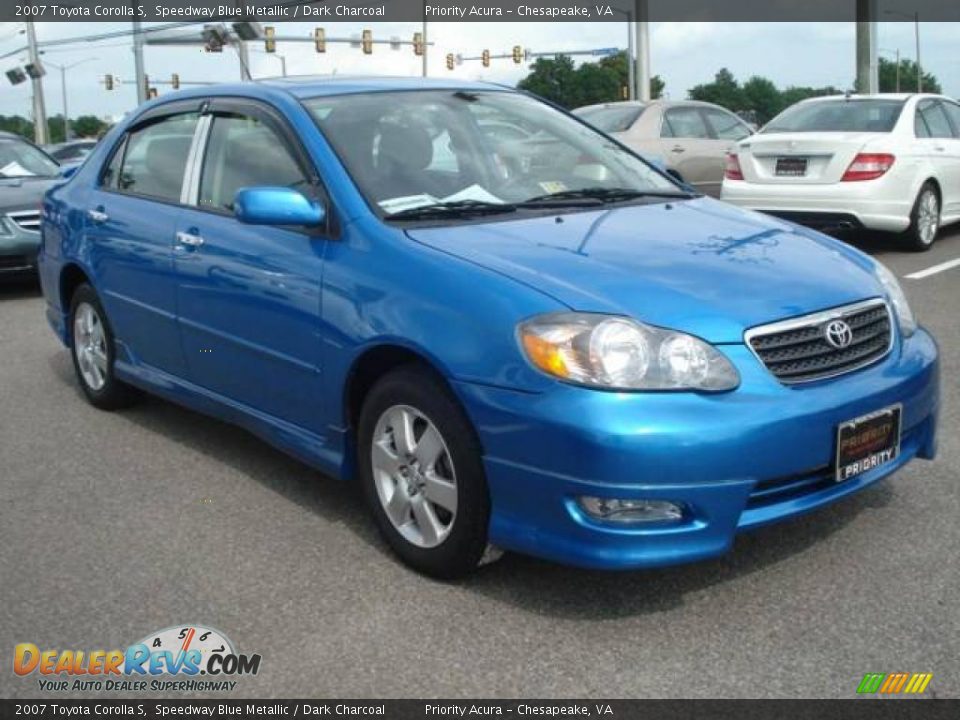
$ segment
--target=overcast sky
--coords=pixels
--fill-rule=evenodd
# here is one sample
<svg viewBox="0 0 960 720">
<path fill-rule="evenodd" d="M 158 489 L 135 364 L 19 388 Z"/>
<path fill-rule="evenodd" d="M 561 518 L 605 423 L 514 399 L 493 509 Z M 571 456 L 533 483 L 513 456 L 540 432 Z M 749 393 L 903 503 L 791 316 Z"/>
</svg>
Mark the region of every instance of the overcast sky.
<svg viewBox="0 0 960 720">
<path fill-rule="evenodd" d="M 754 74 L 766 75 L 779 85 L 851 86 L 855 75 L 854 23 L 654 23 L 652 29 L 652 73 L 663 76 L 670 98 L 684 98 L 691 86 L 710 81 L 719 67 L 727 67 L 742 81 Z M 508 52 L 515 43 L 536 51 L 575 50 L 627 45 L 626 23 L 592 23 L 430 23 L 430 73 L 435 76 L 478 78 L 513 84 L 526 73 L 526 68 L 501 59 L 486 70 L 479 62 L 467 63 L 450 72 L 444 67 L 447 52 L 477 55 L 486 47 L 493 52 Z M 70 115 L 118 116 L 135 106 L 135 91 L 130 84 L 108 93 L 101 82 L 107 72 L 128 81 L 133 79 L 133 63 L 129 40 L 114 40 L 49 49 L 43 56 L 50 74 L 45 81 L 46 108 L 51 116 L 62 111 L 59 72 L 49 64 L 69 65 L 92 57 L 67 73 Z M 316 54 L 312 43 L 281 43 L 279 53 L 286 56 L 289 74 L 420 74 L 420 61 L 407 45 L 397 52 L 379 44 L 371 57 L 348 45 L 328 45 L 327 54 Z M 146 70 L 152 78 L 166 80 L 176 71 L 184 81 L 234 81 L 241 77 L 236 53 L 210 54 L 193 47 L 146 47 Z M 946 93 L 960 98 L 960 23 L 921 23 L 922 65 L 938 77 Z M 35 24 L 40 41 L 127 29 L 128 23 L 40 23 Z M 898 48 L 904 57 L 915 58 L 913 23 L 880 23 L 878 45 L 888 57 Z M 0 76 L 0 114 L 30 115 L 30 83 L 12 87 Z M 253 76 L 280 75 L 280 60 L 261 53 L 261 43 L 250 43 Z M 25 43 L 20 23 L 0 23 L 0 55 L 15 50 Z M 420 25 L 413 23 L 370 23 L 376 39 L 399 35 L 408 41 Z M 361 23 L 335 23 L 326 25 L 327 36 L 353 36 L 365 26 Z M 287 22 L 278 26 L 278 34 L 312 37 L 313 25 Z M 25 52 L 0 60 L 3 72 L 25 61 Z"/>
</svg>

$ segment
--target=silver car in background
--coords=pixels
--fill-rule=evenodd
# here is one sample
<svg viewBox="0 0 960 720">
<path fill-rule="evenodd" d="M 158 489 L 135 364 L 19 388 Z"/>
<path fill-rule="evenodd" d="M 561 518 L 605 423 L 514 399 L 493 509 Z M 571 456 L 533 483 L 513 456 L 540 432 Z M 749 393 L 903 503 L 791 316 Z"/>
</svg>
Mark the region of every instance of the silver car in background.
<svg viewBox="0 0 960 720">
<path fill-rule="evenodd" d="M 600 130 L 616 138 L 636 152 L 648 158 L 660 158 L 669 173 L 703 193 L 719 198 L 723 178 L 727 152 L 733 149 L 737 142 L 751 135 L 753 131 L 745 121 L 722 107 L 706 102 L 658 100 L 646 103 L 634 101 L 616 102 L 580 107 L 573 113 Z"/>
</svg>

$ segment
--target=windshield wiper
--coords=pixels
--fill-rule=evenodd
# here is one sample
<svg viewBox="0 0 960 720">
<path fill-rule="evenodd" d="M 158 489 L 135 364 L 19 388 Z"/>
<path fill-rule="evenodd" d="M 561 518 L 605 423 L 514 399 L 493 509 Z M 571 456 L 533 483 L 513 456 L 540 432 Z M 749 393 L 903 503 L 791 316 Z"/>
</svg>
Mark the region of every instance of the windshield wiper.
<svg viewBox="0 0 960 720">
<path fill-rule="evenodd" d="M 414 220 L 440 218 L 452 218 L 513 212 L 517 209 L 516 205 L 504 203 L 495 203 L 473 200 L 462 200 L 458 201 L 443 202 L 409 208 L 387 215 L 387 220 Z"/>
<path fill-rule="evenodd" d="M 530 198 L 523 202 L 518 204 L 519 207 L 527 207 L 584 200 L 588 204 L 597 204 L 618 202 L 647 197 L 685 199 L 696 197 L 697 196 L 689 193 L 673 191 L 641 190 L 626 188 L 615 188 L 593 187 L 547 194 Z"/>
</svg>

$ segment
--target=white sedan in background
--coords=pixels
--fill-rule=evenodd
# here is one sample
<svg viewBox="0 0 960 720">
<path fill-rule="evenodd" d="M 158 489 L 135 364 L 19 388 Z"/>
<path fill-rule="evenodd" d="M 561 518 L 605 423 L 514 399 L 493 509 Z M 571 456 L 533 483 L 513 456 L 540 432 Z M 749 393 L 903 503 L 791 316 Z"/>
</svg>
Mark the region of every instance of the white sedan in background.
<svg viewBox="0 0 960 720">
<path fill-rule="evenodd" d="M 930 249 L 941 226 L 960 220 L 960 104 L 949 98 L 929 93 L 833 96 L 805 100 L 785 110 L 754 135 L 740 142 L 728 158 L 720 197 L 728 202 L 822 229 L 857 228 L 902 233 L 906 246 L 919 251 Z"/>
</svg>

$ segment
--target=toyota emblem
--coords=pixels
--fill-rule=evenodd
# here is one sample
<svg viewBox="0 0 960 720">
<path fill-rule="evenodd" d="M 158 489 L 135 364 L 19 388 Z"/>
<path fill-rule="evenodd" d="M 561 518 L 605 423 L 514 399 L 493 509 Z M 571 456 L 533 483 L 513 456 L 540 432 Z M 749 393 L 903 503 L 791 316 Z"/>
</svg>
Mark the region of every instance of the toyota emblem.
<svg viewBox="0 0 960 720">
<path fill-rule="evenodd" d="M 853 332 L 849 324 L 842 320 L 834 320 L 827 324 L 824 329 L 824 336 L 827 342 L 834 348 L 841 349 L 848 347 L 853 342 Z"/>
</svg>

